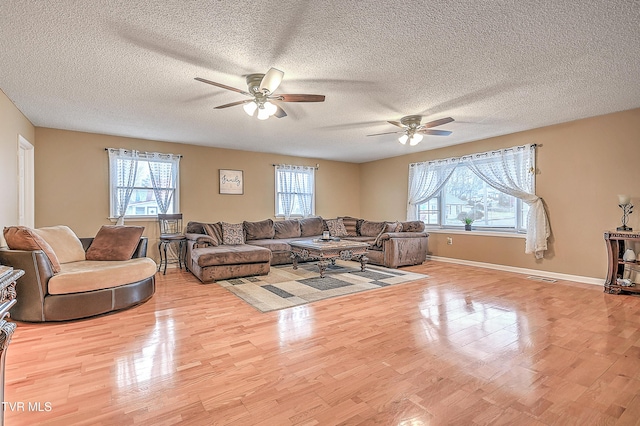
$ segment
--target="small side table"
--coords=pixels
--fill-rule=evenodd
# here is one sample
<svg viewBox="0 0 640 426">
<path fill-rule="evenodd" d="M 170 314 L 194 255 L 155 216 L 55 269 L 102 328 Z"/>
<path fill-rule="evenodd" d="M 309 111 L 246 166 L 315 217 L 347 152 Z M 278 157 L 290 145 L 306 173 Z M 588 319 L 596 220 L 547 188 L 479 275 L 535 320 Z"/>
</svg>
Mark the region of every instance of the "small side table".
<svg viewBox="0 0 640 426">
<path fill-rule="evenodd" d="M 4 401 L 5 364 L 6 360 L 6 353 L 12 336 L 16 328 L 16 323 L 9 322 L 4 319 L 9 317 L 9 309 L 17 302 L 16 297 L 16 292 L 15 287 L 17 279 L 24 275 L 24 271 L 5 266 L 0 265 L 0 400 Z M 0 426 L 4 425 L 4 409 L 0 415 Z"/>
</svg>

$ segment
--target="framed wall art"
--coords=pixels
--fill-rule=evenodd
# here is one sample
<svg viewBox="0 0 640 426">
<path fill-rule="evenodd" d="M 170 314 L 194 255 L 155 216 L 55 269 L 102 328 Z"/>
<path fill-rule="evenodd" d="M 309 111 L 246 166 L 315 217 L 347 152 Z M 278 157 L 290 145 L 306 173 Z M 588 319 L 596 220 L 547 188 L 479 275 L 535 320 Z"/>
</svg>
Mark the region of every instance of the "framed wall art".
<svg viewBox="0 0 640 426">
<path fill-rule="evenodd" d="M 244 184 L 243 179 L 243 170 L 237 170 L 219 169 L 219 194 L 226 194 L 243 195 L 243 188 Z"/>
</svg>

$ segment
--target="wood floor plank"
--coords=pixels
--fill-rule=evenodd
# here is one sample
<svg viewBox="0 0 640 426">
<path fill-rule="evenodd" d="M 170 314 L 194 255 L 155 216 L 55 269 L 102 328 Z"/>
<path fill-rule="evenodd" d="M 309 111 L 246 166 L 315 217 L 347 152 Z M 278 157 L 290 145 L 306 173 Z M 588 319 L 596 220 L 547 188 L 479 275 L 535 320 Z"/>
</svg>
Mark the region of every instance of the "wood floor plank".
<svg viewBox="0 0 640 426">
<path fill-rule="evenodd" d="M 175 268 L 157 276 L 157 293 L 145 304 L 117 313 L 75 322 L 40 324 L 19 323 L 6 358 L 5 422 L 11 425 L 310 425 L 435 425 L 443 424 L 496 425 L 604 424 L 640 426 L 640 296 L 608 295 L 598 286 L 561 281 L 551 283 L 529 280 L 518 274 L 431 261 L 407 269 L 430 276 L 416 282 L 330 299 L 279 311 L 261 313 L 217 284 L 203 285 L 189 273 Z"/>
</svg>

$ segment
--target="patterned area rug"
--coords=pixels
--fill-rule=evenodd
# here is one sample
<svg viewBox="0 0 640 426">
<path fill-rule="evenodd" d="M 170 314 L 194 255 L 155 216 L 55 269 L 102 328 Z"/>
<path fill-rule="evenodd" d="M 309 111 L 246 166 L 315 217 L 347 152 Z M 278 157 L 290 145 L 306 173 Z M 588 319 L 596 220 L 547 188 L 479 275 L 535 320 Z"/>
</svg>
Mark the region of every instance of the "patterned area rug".
<svg viewBox="0 0 640 426">
<path fill-rule="evenodd" d="M 320 278 L 318 268 L 314 262 L 299 264 L 298 270 L 293 270 L 292 265 L 272 266 L 268 275 L 217 281 L 221 285 L 260 311 L 265 312 L 287 308 L 333 297 L 355 293 L 408 282 L 429 277 L 425 275 L 397 269 L 391 269 L 373 265 L 367 265 L 365 272 L 360 272 L 360 264 L 356 262 L 338 260 L 334 265 L 329 265 L 325 273 L 325 278 Z"/>
</svg>

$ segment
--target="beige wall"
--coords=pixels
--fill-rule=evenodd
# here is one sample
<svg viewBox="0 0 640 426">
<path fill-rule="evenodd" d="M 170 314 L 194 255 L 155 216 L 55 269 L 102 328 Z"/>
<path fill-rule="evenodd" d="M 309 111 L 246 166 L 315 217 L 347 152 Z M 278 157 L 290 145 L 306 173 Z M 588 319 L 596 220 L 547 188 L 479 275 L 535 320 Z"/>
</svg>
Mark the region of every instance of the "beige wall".
<svg viewBox="0 0 640 426">
<path fill-rule="evenodd" d="M 17 160 L 18 150 L 18 136 L 20 135 L 35 146 L 34 127 L 4 93 L 0 90 L 0 215 L 0 229 L 18 223 L 18 164 Z M 0 235 L 0 246 L 6 245 L 2 235 Z"/>
<path fill-rule="evenodd" d="M 360 216 L 360 198 L 353 195 L 359 193 L 359 168 L 357 164 L 197 146 L 43 128 L 36 128 L 38 147 L 36 154 L 36 227 L 67 224 L 80 236 L 93 236 L 103 224 L 112 224 L 109 220 L 108 156 L 104 149 L 110 147 L 179 154 L 183 155 L 180 165 L 180 208 L 185 220 L 236 222 L 244 220 L 255 221 L 274 217 L 274 169 L 272 164 L 281 163 L 304 165 L 320 164 L 316 176 L 316 214 L 329 218 L 339 215 Z M 244 170 L 244 195 L 219 195 L 218 172 L 220 168 Z M 157 226 L 155 222 L 132 222 L 128 224 L 138 224 L 146 226 L 145 234 L 153 241 L 157 238 Z M 157 252 L 154 246 L 149 255 L 155 257 Z"/>
<path fill-rule="evenodd" d="M 470 234 L 431 234 L 429 248 L 431 255 L 597 278 L 605 278 L 607 263 L 603 231 L 620 226 L 621 209 L 617 206 L 617 194 L 629 194 L 636 206 L 640 205 L 640 109 L 621 112 L 435 150 L 367 163 L 361 165 L 361 188 L 363 196 L 360 209 L 371 219 L 403 219 L 406 215 L 408 165 L 413 162 L 450 157 L 531 143 L 542 145 L 537 150 L 537 194 L 544 199 L 552 228 L 550 249 L 542 260 L 536 260 L 533 255 L 524 255 L 524 239 L 481 236 Z M 640 231 L 640 210 L 630 216 L 630 226 Z M 446 245 L 447 236 L 453 237 L 453 245 Z M 428 143 L 428 136 L 422 143 Z"/>
<path fill-rule="evenodd" d="M 317 176 L 317 214 L 326 217 L 349 215 L 375 220 L 405 220 L 408 163 L 442 158 L 537 142 L 537 192 L 545 201 L 552 228 L 549 250 L 542 261 L 524 253 L 524 239 L 464 234 L 431 234 L 429 247 L 431 255 L 596 278 L 605 278 L 607 260 L 602 232 L 620 225 L 620 210 L 617 204 L 617 194 L 626 193 L 632 195 L 634 204 L 640 204 L 640 167 L 636 166 L 640 151 L 640 109 L 611 114 L 445 148 L 362 164 L 336 162 L 135 139 L 42 128 L 35 128 L 35 138 L 29 134 L 30 125 L 5 97 L 0 99 L 0 107 L 16 117 L 2 131 L 2 161 L 13 169 L 0 171 L 8 179 L 15 179 L 15 152 L 17 132 L 25 132 L 32 142 L 37 141 L 36 158 L 36 227 L 67 223 L 80 236 L 94 235 L 102 224 L 108 224 L 108 178 L 106 146 L 181 154 L 181 208 L 186 220 L 223 221 L 259 220 L 273 216 L 274 200 L 273 163 L 321 164 Z M 218 195 L 217 173 L 219 168 L 240 169 L 245 172 L 245 194 L 241 196 Z M 2 206 L 3 225 L 15 223 L 16 206 Z M 156 223 L 143 223 L 147 228 L 146 234 L 153 240 L 157 237 Z M 640 211 L 631 215 L 629 226 L 640 230 Z M 2 185 L 10 199 L 15 199 L 15 192 Z M 446 245 L 446 236 L 453 236 L 454 245 Z M 7 162 L 5 152 L 14 158 Z M 3 112 L 3 124 L 8 121 Z M 155 247 L 150 254 L 156 256 Z"/>
</svg>

